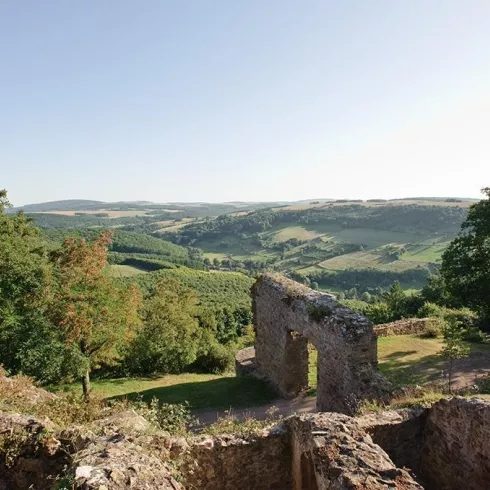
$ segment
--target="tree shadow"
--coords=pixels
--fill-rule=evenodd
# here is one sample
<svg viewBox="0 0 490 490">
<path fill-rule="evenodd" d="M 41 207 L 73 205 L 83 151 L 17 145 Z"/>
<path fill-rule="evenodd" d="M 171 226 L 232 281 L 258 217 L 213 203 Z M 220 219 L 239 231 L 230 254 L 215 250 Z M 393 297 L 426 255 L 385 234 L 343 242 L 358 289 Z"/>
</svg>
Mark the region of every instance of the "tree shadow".
<svg viewBox="0 0 490 490">
<path fill-rule="evenodd" d="M 384 356 L 384 359 L 396 359 L 409 355 L 415 354 L 418 352 L 415 350 L 411 350 L 409 351 L 400 351 L 394 352 L 388 355 Z"/>
<path fill-rule="evenodd" d="M 277 399 L 277 395 L 267 382 L 251 377 L 226 377 L 200 382 L 191 382 L 153 388 L 111 397 L 111 399 L 123 399 L 149 401 L 155 398 L 164 403 L 174 404 L 188 402 L 191 410 L 242 408 L 265 404 Z"/>
<path fill-rule="evenodd" d="M 403 358 L 410 353 L 415 353 L 410 351 L 406 353 L 400 351 L 387 356 L 386 360 L 378 364 L 379 371 L 389 379 L 394 385 L 401 386 L 412 384 L 423 384 L 434 381 L 439 380 L 442 376 L 445 364 L 445 360 L 441 355 L 435 354 L 416 359 L 410 360 Z"/>
</svg>

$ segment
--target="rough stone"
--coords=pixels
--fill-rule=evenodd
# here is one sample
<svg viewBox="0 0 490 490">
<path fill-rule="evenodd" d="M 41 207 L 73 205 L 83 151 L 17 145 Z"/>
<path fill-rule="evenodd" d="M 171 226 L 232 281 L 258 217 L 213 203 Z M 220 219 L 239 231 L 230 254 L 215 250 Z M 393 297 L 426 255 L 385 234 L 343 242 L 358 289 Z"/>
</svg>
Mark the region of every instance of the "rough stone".
<svg viewBox="0 0 490 490">
<path fill-rule="evenodd" d="M 190 488 L 198 488 L 202 490 L 286 490 L 291 488 L 291 454 L 289 440 L 289 434 L 281 430 L 267 431 L 262 434 L 243 438 L 232 436 L 219 436 L 198 438 L 190 444 L 185 474 L 186 485 Z"/>
<path fill-rule="evenodd" d="M 407 489 L 414 490 L 423 488 L 413 478 L 409 472 L 396 467 L 387 454 L 379 446 L 374 443 L 369 435 L 359 427 L 356 420 L 342 414 L 330 413 L 326 414 L 312 414 L 294 417 L 285 422 L 291 427 L 293 454 L 292 469 L 294 490 L 308 490 Z"/>
<path fill-rule="evenodd" d="M 419 474 L 420 464 L 420 455 L 426 439 L 426 423 L 429 410 L 419 406 L 408 409 L 404 409 L 393 411 L 387 411 L 367 414 L 356 419 L 357 424 L 371 436 L 374 442 L 384 449 L 397 466 L 403 468 L 409 468 Z"/>
<path fill-rule="evenodd" d="M 38 490 L 51 490 L 53 482 L 51 477 L 60 473 L 69 462 L 70 458 L 62 448 L 59 440 L 50 433 L 53 425 L 49 420 L 40 420 L 31 416 L 13 413 L 0 412 L 0 490 L 20 490 L 31 488 Z"/>
<path fill-rule="evenodd" d="M 400 335 L 419 335 L 427 332 L 429 325 L 435 321 L 430 318 L 414 318 L 410 319 L 405 319 L 383 324 L 374 325 L 374 331 L 377 337 L 382 337 Z"/>
<path fill-rule="evenodd" d="M 256 375 L 268 380 L 283 397 L 293 397 L 308 388 L 308 341 L 318 350 L 317 410 L 322 411 L 334 411 L 353 415 L 363 400 L 388 399 L 391 385 L 376 371 L 377 361 L 377 343 L 371 322 L 363 316 L 339 305 L 331 295 L 312 290 L 280 276 L 265 274 L 257 281 L 253 289 L 253 307 L 255 332 L 255 353 Z"/>
<path fill-rule="evenodd" d="M 462 398 L 455 398 L 448 400 L 442 400 L 434 404 L 429 412 L 426 428 L 426 441 L 422 450 L 420 468 L 421 476 L 427 484 L 427 488 L 450 490 L 486 490 L 490 488 L 490 403 L 476 398 L 470 400 Z"/>
<path fill-rule="evenodd" d="M 246 376 L 254 374 L 256 370 L 255 347 L 248 347 L 241 350 L 236 354 L 235 361 L 235 371 L 238 376 Z"/>
</svg>

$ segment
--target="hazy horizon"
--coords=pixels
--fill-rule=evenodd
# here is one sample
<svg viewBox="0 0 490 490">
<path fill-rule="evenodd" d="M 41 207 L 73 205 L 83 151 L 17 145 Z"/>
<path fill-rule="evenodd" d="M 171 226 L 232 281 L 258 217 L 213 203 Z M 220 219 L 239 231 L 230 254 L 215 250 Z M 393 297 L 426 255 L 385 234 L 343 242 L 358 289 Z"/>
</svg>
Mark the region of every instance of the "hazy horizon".
<svg viewBox="0 0 490 490">
<path fill-rule="evenodd" d="M 177 2 L 114 0 L 80 2 L 8 0 L 0 4 L 0 54 L 2 58 L 2 89 L 0 93 L 0 188 L 6 188 L 14 206 L 76 198 L 106 201 L 199 202 L 267 202 L 349 198 L 353 199 L 421 197 L 480 197 L 480 189 L 490 184 L 490 1 L 441 0 L 404 2 L 299 0 L 230 2 L 224 0 Z"/>
</svg>

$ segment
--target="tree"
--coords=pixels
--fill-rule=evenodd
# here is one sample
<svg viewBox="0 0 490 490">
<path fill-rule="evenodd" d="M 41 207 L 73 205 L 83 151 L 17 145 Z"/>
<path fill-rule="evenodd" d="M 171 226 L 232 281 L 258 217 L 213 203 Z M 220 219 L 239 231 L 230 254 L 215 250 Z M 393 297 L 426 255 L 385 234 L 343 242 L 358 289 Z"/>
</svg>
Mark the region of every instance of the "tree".
<svg viewBox="0 0 490 490">
<path fill-rule="evenodd" d="M 382 297 L 391 312 L 392 319 L 395 320 L 402 318 L 405 312 L 405 303 L 407 298 L 406 294 L 401 287 L 399 281 L 395 281 L 392 285 L 388 292 L 384 293 Z"/>
<path fill-rule="evenodd" d="M 174 279 L 162 279 L 157 284 L 153 294 L 144 302 L 141 312 L 143 327 L 129 347 L 126 357 L 126 362 L 130 370 L 139 374 L 170 373 L 180 372 L 196 359 L 200 333 L 197 317 L 198 308 L 197 294 Z"/>
<path fill-rule="evenodd" d="M 370 293 L 366 291 L 361 296 L 361 300 L 367 303 L 370 303 L 372 301 L 372 297 Z"/>
<path fill-rule="evenodd" d="M 457 306 L 466 306 L 473 309 L 486 318 L 490 320 L 490 187 L 481 189 L 486 198 L 470 207 L 467 218 L 463 223 L 459 236 L 453 240 L 443 255 L 442 260 L 441 273 L 448 291 Z"/>
<path fill-rule="evenodd" d="M 371 303 L 366 307 L 365 311 L 365 315 L 375 324 L 381 324 L 390 322 L 392 319 L 392 314 L 389 307 L 386 303 Z"/>
<path fill-rule="evenodd" d="M 449 393 L 452 393 L 452 380 L 454 361 L 457 359 L 468 357 L 470 353 L 470 348 L 463 340 L 464 331 L 459 322 L 457 321 L 448 321 L 443 331 L 444 337 L 442 354 L 448 360 L 448 389 Z"/>
<path fill-rule="evenodd" d="M 51 287 L 52 271 L 47 252 L 38 230 L 32 224 L 22 213 L 8 215 L 4 211 L 10 206 L 5 189 L 0 191 L 0 363 L 12 373 L 22 371 L 26 374 L 35 376 L 42 381 L 51 381 L 58 373 L 53 368 L 61 363 L 59 355 L 63 356 L 64 350 L 51 335 L 50 324 L 46 314 L 49 303 Z M 45 357 L 39 354 L 42 350 L 45 355 L 48 351 L 52 357 L 48 366 Z M 51 370 L 51 376 L 47 375 L 47 370 Z"/>
<path fill-rule="evenodd" d="M 90 243 L 82 238 L 69 238 L 65 239 L 62 249 L 54 255 L 54 259 L 57 283 L 52 309 L 53 319 L 68 348 L 75 350 L 83 365 L 82 384 L 84 397 L 88 399 L 90 392 L 90 374 L 93 369 L 101 366 L 114 364 L 120 357 L 122 347 L 135 335 L 139 325 L 138 309 L 140 302 L 140 295 L 134 285 L 124 288 L 106 275 L 107 255 L 112 234 L 105 232 Z"/>
</svg>

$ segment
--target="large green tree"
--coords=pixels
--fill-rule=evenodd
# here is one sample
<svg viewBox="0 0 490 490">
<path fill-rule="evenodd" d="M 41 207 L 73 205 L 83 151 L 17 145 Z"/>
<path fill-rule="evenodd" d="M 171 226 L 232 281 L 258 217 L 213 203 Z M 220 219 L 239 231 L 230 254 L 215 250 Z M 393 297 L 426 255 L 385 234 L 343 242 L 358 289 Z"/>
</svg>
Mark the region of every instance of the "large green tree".
<svg viewBox="0 0 490 490">
<path fill-rule="evenodd" d="M 138 313 L 140 295 L 134 286 L 123 287 L 106 274 L 108 247 L 111 241 L 111 233 L 103 233 L 91 243 L 82 238 L 67 238 L 54 258 L 57 282 L 52 309 L 53 320 L 57 326 L 68 348 L 75 351 L 84 366 L 82 378 L 83 394 L 87 398 L 90 392 L 90 374 L 92 369 L 105 365 L 111 365 L 120 359 L 122 350 L 127 342 L 136 335 L 140 323 Z"/>
<path fill-rule="evenodd" d="M 473 309 L 486 318 L 490 319 L 490 186 L 482 190 L 486 198 L 470 207 L 467 218 L 464 222 L 459 236 L 453 240 L 443 255 L 442 260 L 441 274 L 444 280 L 445 285 L 454 302 L 460 306 L 466 306 Z"/>
<path fill-rule="evenodd" d="M 141 310 L 141 315 L 143 327 L 129 347 L 126 364 L 130 371 L 143 374 L 180 372 L 196 359 L 201 334 L 197 317 L 198 311 L 198 300 L 195 292 L 173 279 L 161 279 L 157 284 L 152 295 L 146 299 Z"/>
<path fill-rule="evenodd" d="M 23 372 L 36 377 L 41 381 L 53 381 L 61 376 L 61 368 L 64 363 L 65 349 L 53 333 L 47 314 L 52 290 L 52 271 L 47 252 L 38 231 L 22 213 L 8 215 L 6 211 L 10 204 L 5 190 L 0 190 L 0 363 L 11 373 Z M 48 364 L 45 359 L 51 359 Z"/>
</svg>

